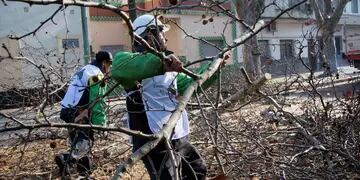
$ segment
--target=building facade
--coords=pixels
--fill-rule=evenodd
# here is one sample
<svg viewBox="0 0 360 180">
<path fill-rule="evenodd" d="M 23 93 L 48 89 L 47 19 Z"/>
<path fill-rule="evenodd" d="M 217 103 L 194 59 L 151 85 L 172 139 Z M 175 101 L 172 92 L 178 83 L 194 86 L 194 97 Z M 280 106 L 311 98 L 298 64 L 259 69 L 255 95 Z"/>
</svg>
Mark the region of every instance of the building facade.
<svg viewBox="0 0 360 180">
<path fill-rule="evenodd" d="M 305 71 L 305 67 L 300 60 L 303 60 L 305 64 L 310 65 L 308 47 L 311 46 L 311 42 L 315 42 L 321 38 L 321 33 L 316 24 L 315 16 L 311 9 L 309 2 L 307 2 L 278 19 L 268 28 L 257 35 L 262 55 L 262 62 L 265 69 L 272 73 L 281 72 L 279 73 L 284 73 L 283 71 L 279 71 L 279 69 L 285 69 L 290 70 L 285 65 L 293 69 L 291 70 Z M 337 66 L 345 66 L 350 65 L 344 55 L 347 51 L 348 44 L 346 40 L 360 35 L 360 11 L 359 0 L 351 0 L 347 5 L 339 22 L 335 29 L 334 37 L 336 50 L 336 62 Z M 268 9 L 262 18 L 267 22 L 282 10 L 274 7 Z M 300 2 L 300 0 L 286 0 L 279 2 L 280 8 L 284 9 L 291 6 L 296 3 Z M 320 71 L 323 61 L 318 53 L 316 61 L 316 69 Z M 337 1 L 333 1 L 336 6 Z"/>
<path fill-rule="evenodd" d="M 83 37 L 82 29 L 81 12 L 80 8 L 70 6 L 56 14 L 53 19 L 54 23 L 50 21 L 45 24 L 33 35 L 28 36 L 18 41 L 9 39 L 9 35 L 21 36 L 34 30 L 43 21 L 58 9 L 59 5 L 35 6 L 30 6 L 24 3 L 8 2 L 8 6 L 0 5 L 0 41 L 8 46 L 13 55 L 19 55 L 19 52 L 33 59 L 38 63 L 42 63 L 48 65 L 54 69 L 62 69 L 63 62 L 68 65 L 84 64 Z M 230 18 L 220 13 L 213 13 L 200 8 L 192 8 L 190 9 L 175 9 L 162 12 L 164 21 L 171 25 L 171 30 L 167 32 L 168 44 L 169 49 L 173 51 L 184 61 L 194 61 L 204 57 L 216 55 L 220 50 L 208 44 L 207 42 L 214 44 L 221 49 L 224 45 L 229 44 L 240 35 L 239 26 L 233 23 Z M 316 26 L 309 4 L 305 4 L 284 15 L 267 28 L 257 35 L 264 68 L 270 68 L 271 72 L 283 67 L 275 64 L 285 64 L 290 66 L 295 57 L 300 57 L 309 65 L 308 56 L 309 36 L 310 32 L 315 39 L 321 36 Z M 127 27 L 118 15 L 108 10 L 89 8 L 89 19 L 88 26 L 92 55 L 101 50 L 107 50 L 114 54 L 119 51 L 131 51 L 131 44 Z M 348 48 L 347 40 L 360 35 L 360 5 L 359 0 L 352 0 L 347 5 L 336 29 L 335 38 L 338 65 L 346 65 L 347 61 L 343 59 L 342 55 Z M 0 62 L 1 86 L 12 87 L 30 88 L 39 85 L 40 81 L 35 81 L 39 74 L 38 70 L 28 62 L 5 59 Z M 280 11 L 300 1 L 298 0 L 277 1 L 280 7 L 272 7 L 267 9 L 261 18 L 266 22 L 276 16 Z M 167 5 L 168 0 L 138 1 L 137 6 L 145 10 Z M 233 52 L 233 63 L 242 63 L 241 46 Z M 114 0 L 109 2 L 120 7 L 128 2 L 121 0 Z M 68 77 L 73 71 L 65 69 L 59 72 L 61 76 Z M 226 9 L 232 10 L 231 3 L 224 4 Z M 0 52 L 3 57 L 7 53 L 2 47 Z M 194 0 L 183 2 L 188 4 L 199 2 Z M 319 59 L 316 66 L 322 66 Z"/>
<path fill-rule="evenodd" d="M 220 50 L 202 41 L 198 40 L 200 38 L 216 45 L 220 48 L 224 46 L 227 43 L 231 43 L 234 38 L 235 26 L 231 23 L 229 18 L 223 15 L 212 14 L 202 9 L 175 9 L 162 13 L 163 21 L 171 26 L 170 30 L 166 32 L 168 49 L 172 51 L 184 61 L 193 61 L 198 60 L 204 57 L 216 55 Z M 123 21 L 116 14 L 106 10 L 94 8 L 90 8 L 90 28 L 92 50 L 93 54 L 100 50 L 107 50 L 115 54 L 115 52 L 124 50 L 127 51 L 131 50 L 131 44 L 128 33 L 129 33 L 128 29 Z M 138 2 L 137 7 L 145 9 L 152 9 L 163 5 L 167 5 L 168 1 L 146 1 Z M 226 7 L 230 9 L 230 3 L 227 3 Z M 186 3 L 194 3 L 194 1 L 189 1 Z M 207 24 L 203 24 L 204 20 L 206 20 Z M 201 17 L 205 15 L 205 19 Z"/>
<path fill-rule="evenodd" d="M 25 89 L 29 88 L 40 87 L 44 79 L 40 75 L 40 71 L 32 63 L 45 66 L 44 71 L 49 70 L 54 71 L 50 78 L 53 81 L 61 81 L 61 77 L 68 77 L 73 71 L 66 70 L 78 64 L 84 64 L 83 55 L 84 54 L 83 47 L 82 25 L 80 7 L 68 7 L 59 11 L 52 20 L 46 23 L 38 30 L 34 33 L 19 40 L 8 38 L 11 36 L 21 37 L 23 35 L 32 32 L 54 13 L 59 7 L 59 5 L 50 5 L 44 6 L 34 5 L 30 6 L 26 3 L 12 2 L 7 2 L 7 7 L 0 3 L 0 43 L 6 45 L 13 56 L 17 56 L 22 55 L 29 58 L 28 60 L 24 59 L 20 60 L 8 59 L 3 59 L 0 63 L 0 91 L 15 88 Z M 8 53 L 2 48 L 0 50 L 1 56 L 7 57 Z M 55 72 L 59 74 L 56 78 Z"/>
<path fill-rule="evenodd" d="M 219 50 L 198 39 L 200 38 L 205 40 L 220 47 L 226 44 L 229 44 L 240 35 L 239 26 L 232 23 L 230 18 L 221 14 L 213 14 L 200 8 L 193 8 L 191 9 L 179 9 L 169 10 L 163 15 L 167 21 L 172 27 L 167 35 L 169 40 L 169 48 L 182 58 L 188 61 L 192 61 L 200 59 L 206 56 L 216 55 Z M 308 51 L 309 41 L 315 41 L 322 36 L 315 24 L 315 17 L 308 2 L 285 14 L 257 35 L 260 50 L 264 68 L 269 67 L 272 72 L 279 68 L 287 68 L 282 66 L 293 66 L 293 69 L 304 68 L 300 61 L 294 62 L 299 58 L 309 65 L 308 57 L 309 55 Z M 91 23 L 91 35 L 94 52 L 101 49 L 115 52 L 119 50 L 131 50 L 131 45 L 127 35 L 128 31 L 125 25 L 115 14 L 109 15 L 103 10 L 90 9 Z M 337 51 L 337 62 L 338 66 L 347 65 L 347 61 L 343 59 L 343 53 L 346 52 L 346 39 L 360 33 L 359 0 L 352 0 L 347 4 L 342 17 L 336 29 L 335 35 L 335 39 Z M 277 1 L 279 7 L 269 6 L 261 17 L 266 22 L 268 22 L 283 10 L 301 1 L 298 0 L 285 0 L 283 1 Z M 167 1 L 145 1 L 138 2 L 138 7 L 145 9 L 151 9 L 163 5 L 167 5 Z M 242 57 L 241 46 L 233 54 L 233 62 L 240 63 L 243 61 Z M 199 1 L 183 1 L 185 6 Z M 226 3 L 226 9 L 232 10 L 231 3 Z M 317 66 L 321 67 L 321 59 L 317 61 Z M 279 67 L 275 64 L 284 64 Z M 207 23 L 203 24 L 204 19 Z M 271 3 L 268 0 L 264 2 Z"/>
</svg>

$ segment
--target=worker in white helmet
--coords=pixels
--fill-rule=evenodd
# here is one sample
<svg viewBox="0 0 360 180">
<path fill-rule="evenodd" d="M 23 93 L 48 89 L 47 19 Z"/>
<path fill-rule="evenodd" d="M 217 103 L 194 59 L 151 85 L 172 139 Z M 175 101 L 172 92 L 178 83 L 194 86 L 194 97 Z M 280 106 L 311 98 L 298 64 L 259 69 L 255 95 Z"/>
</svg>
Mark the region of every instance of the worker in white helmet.
<svg viewBox="0 0 360 180">
<path fill-rule="evenodd" d="M 120 82 L 127 92 L 127 108 L 128 112 L 129 128 L 133 130 L 137 130 L 147 134 L 154 134 L 160 131 L 168 121 L 178 104 L 178 97 L 182 95 L 187 88 L 194 80 L 190 77 L 180 72 L 182 68 L 182 63 L 166 46 L 165 32 L 169 30 L 169 26 L 163 23 L 152 15 L 142 15 L 133 22 L 135 33 L 147 41 L 147 43 L 158 51 L 163 53 L 172 60 L 171 63 L 164 62 L 157 56 L 148 51 L 140 43 L 134 42 L 134 53 L 126 52 L 120 52 L 116 54 L 112 66 L 112 78 Z M 171 144 L 177 157 L 179 166 L 179 174 L 175 175 L 174 166 L 169 157 L 165 142 L 161 142 L 144 157 L 142 159 L 147 169 L 152 180 L 158 179 L 165 180 L 169 180 L 174 179 L 176 175 L 182 179 L 197 179 L 201 180 L 206 178 L 207 169 L 204 161 L 194 146 L 190 144 L 188 140 L 189 134 L 189 122 L 187 112 L 183 111 L 177 122 L 171 136 Z M 132 136 L 133 150 L 134 152 L 148 141 L 148 139 Z M 197 73 L 202 74 L 210 65 L 206 64 L 198 69 Z M 216 77 L 212 77 L 204 84 L 208 85 L 216 79 Z"/>
</svg>

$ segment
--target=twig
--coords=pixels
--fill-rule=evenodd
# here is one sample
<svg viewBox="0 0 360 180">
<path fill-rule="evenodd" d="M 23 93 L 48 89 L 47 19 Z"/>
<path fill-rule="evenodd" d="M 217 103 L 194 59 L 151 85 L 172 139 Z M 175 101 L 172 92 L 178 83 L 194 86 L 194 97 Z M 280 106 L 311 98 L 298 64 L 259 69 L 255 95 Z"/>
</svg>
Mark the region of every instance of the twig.
<svg viewBox="0 0 360 180">
<path fill-rule="evenodd" d="M 283 110 L 281 106 L 276 102 L 276 100 L 262 92 L 263 91 L 258 90 L 258 93 L 269 100 L 270 103 L 274 105 L 277 110 L 283 112 L 284 116 L 287 117 L 287 121 L 288 120 L 292 123 L 299 129 L 299 133 L 301 134 L 308 140 L 313 144 L 314 148 L 317 148 L 324 151 L 328 150 L 316 139 L 316 138 L 312 136 L 312 134 L 303 127 L 292 114 L 288 112 Z"/>
<path fill-rule="evenodd" d="M 219 106 L 221 98 L 222 99 L 221 93 L 222 85 L 221 87 L 222 83 L 222 76 L 221 78 L 222 73 L 220 72 L 222 72 L 221 68 L 219 68 L 218 73 L 218 79 L 217 94 L 215 106 L 216 110 Z"/>
<path fill-rule="evenodd" d="M 179 166 L 178 161 L 175 155 L 175 152 L 170 143 L 169 140 L 165 140 L 165 144 L 169 154 L 169 157 L 174 168 L 173 169 L 174 177 L 171 177 L 175 180 L 179 180 L 180 176 L 179 178 L 179 168 L 178 168 Z"/>
<path fill-rule="evenodd" d="M 217 7 L 221 9 L 223 13 L 230 17 L 241 24 L 242 25 L 247 29 L 247 30 L 252 31 L 252 29 L 248 24 L 243 21 L 245 20 L 240 19 L 231 13 L 222 6 L 223 5 L 218 4 Z"/>
<path fill-rule="evenodd" d="M 200 109 L 201 115 L 202 113 L 203 118 L 208 119 L 209 119 L 206 115 L 203 108 L 200 100 L 197 92 L 195 91 L 194 93 L 197 101 L 198 103 L 198 105 Z"/>
<path fill-rule="evenodd" d="M 16 167 L 16 171 L 15 169 L 13 176 L 13 179 L 15 179 L 16 175 L 18 172 L 21 166 L 20 166 L 23 160 L 23 159 L 25 152 L 25 148 L 27 147 L 28 143 L 28 141 L 25 141 L 25 143 L 22 150 L 21 151 L 21 155 L 19 159 L 18 163 Z M 31 134 L 31 130 L 29 130 L 27 136 L 26 140 L 27 139 L 29 139 L 29 138 Z"/>
<path fill-rule="evenodd" d="M 0 111 L 0 116 L 3 116 L 4 117 L 12 120 L 19 124 L 20 124 L 21 127 L 23 127 L 27 126 L 20 121 L 15 118 L 1 112 Z"/>
<path fill-rule="evenodd" d="M 296 158 L 299 156 L 301 156 L 309 152 L 314 149 L 314 146 L 311 146 L 311 147 L 302 152 L 300 152 L 296 154 L 293 156 L 292 157 L 290 161 L 291 164 L 295 159 Z"/>
<path fill-rule="evenodd" d="M 12 56 L 9 50 L 5 44 L 4 42 L 2 45 L 2 47 L 8 54 L 8 58 L 12 59 Z M 6 58 L 6 57 L 5 56 L 5 58 Z"/>
<path fill-rule="evenodd" d="M 49 88 L 48 84 L 50 83 L 50 79 L 49 75 L 47 78 L 43 70 L 43 65 L 39 65 L 37 64 L 32 60 L 26 57 L 22 57 L 22 56 L 20 57 L 12 57 L 12 59 L 19 60 L 25 60 L 37 68 L 40 72 L 45 81 L 45 88 L 47 93 L 48 93 L 48 88 Z M 41 104 L 40 103 L 39 109 L 37 113 L 42 113 L 43 115 L 43 111 L 45 107 L 49 97 L 49 94 L 47 94 L 44 100 Z M 36 115 L 34 120 L 38 123 L 40 123 L 40 121 L 38 115 Z M 51 123 L 45 117 L 45 118 L 44 118 L 47 123 Z M 9 56 L 11 56 L 10 53 Z"/>
<path fill-rule="evenodd" d="M 7 6 L 6 0 L 1 0 L 5 7 L 6 6 Z"/>
<path fill-rule="evenodd" d="M 206 61 L 211 61 L 215 58 L 211 57 L 206 57 L 201 59 L 193 61 L 192 61 L 184 65 L 184 67 L 188 67 L 194 64 L 200 63 Z"/>
<path fill-rule="evenodd" d="M 252 82 L 250 77 L 246 71 L 244 67 L 242 67 L 241 69 L 241 73 L 242 72 L 244 76 L 246 81 L 248 81 L 246 82 L 251 85 L 255 84 Z"/>
<path fill-rule="evenodd" d="M 61 4 L 58 9 L 48 18 L 45 21 L 41 22 L 41 24 L 36 28 L 32 31 L 19 37 L 12 37 L 14 36 L 8 37 L 11 39 L 18 40 L 28 36 L 32 34 L 35 35 L 38 30 L 49 21 L 51 20 L 56 26 L 56 22 L 55 24 L 53 20 L 54 17 L 63 7 Z"/>
<path fill-rule="evenodd" d="M 49 171 L 41 172 L 25 172 L 17 173 L 15 176 L 20 177 L 18 176 L 22 177 L 23 176 L 36 175 L 40 176 L 53 173 L 53 170 Z M 0 174 L 0 177 L 8 177 L 6 178 L 14 177 L 14 175 L 15 174 Z"/>
<path fill-rule="evenodd" d="M 6 132 L 15 131 L 23 129 L 27 129 L 31 130 L 35 129 L 52 127 L 61 128 L 73 128 L 92 129 L 102 131 L 111 131 L 124 133 L 132 136 L 136 136 L 151 139 L 155 139 L 154 135 L 148 135 L 143 133 L 139 131 L 129 130 L 131 129 L 117 127 L 115 128 L 96 125 L 79 124 L 75 123 L 49 123 L 45 124 L 41 123 L 42 124 L 32 124 L 26 125 L 28 124 L 24 124 L 21 126 L 8 128 L 0 129 L 0 133 Z"/>
</svg>

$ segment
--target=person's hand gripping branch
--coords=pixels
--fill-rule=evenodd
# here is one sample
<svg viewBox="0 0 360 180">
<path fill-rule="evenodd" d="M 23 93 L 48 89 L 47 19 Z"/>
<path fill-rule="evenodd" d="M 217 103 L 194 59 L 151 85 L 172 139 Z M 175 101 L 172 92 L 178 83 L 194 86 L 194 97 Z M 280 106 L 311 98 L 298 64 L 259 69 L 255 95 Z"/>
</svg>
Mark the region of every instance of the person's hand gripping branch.
<svg viewBox="0 0 360 180">
<path fill-rule="evenodd" d="M 220 69 L 221 68 L 225 67 L 229 60 L 231 59 L 232 55 L 232 51 L 230 50 L 228 51 L 226 51 L 223 55 L 223 60 L 220 65 Z"/>
<path fill-rule="evenodd" d="M 175 55 L 171 54 L 171 55 L 164 57 L 167 59 L 164 59 L 165 71 L 168 72 L 174 71 L 179 72 L 181 72 L 183 69 L 183 64 Z"/>
</svg>

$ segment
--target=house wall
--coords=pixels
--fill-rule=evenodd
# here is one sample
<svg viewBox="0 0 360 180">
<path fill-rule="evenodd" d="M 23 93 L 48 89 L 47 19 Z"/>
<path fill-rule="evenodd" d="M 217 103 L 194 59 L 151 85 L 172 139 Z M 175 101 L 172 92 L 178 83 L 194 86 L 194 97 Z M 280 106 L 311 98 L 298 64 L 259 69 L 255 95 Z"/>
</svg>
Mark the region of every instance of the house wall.
<svg viewBox="0 0 360 180">
<path fill-rule="evenodd" d="M 233 39 L 232 34 L 232 25 L 230 24 L 228 22 L 228 18 L 221 16 L 215 16 L 213 22 L 209 22 L 205 25 L 203 25 L 201 19 L 201 15 L 181 15 L 181 20 L 182 28 L 190 35 L 197 38 L 222 38 L 223 34 L 225 38 L 225 42 L 231 44 Z M 181 38 L 184 42 L 183 47 L 183 51 L 187 58 L 187 60 L 192 61 L 200 59 L 200 41 L 188 36 L 184 33 L 182 33 Z M 228 23 L 226 26 L 224 25 Z"/>
<path fill-rule="evenodd" d="M 74 66 L 74 63 L 83 63 L 83 50 L 82 37 L 81 14 L 79 7 L 73 7 L 69 6 L 64 10 L 57 13 L 54 17 L 52 22 L 50 21 L 43 25 L 36 33 L 28 36 L 16 42 L 11 42 L 17 46 L 10 50 L 18 53 L 21 52 L 24 56 L 28 57 L 37 64 L 41 64 L 51 66 L 54 70 L 59 70 L 61 62 L 65 61 L 70 66 Z M 54 13 L 58 9 L 59 5 L 48 5 L 44 6 L 32 5 L 31 8 L 28 4 L 15 2 L 7 2 L 7 7 L 0 3 L 0 39 L 4 42 L 9 42 L 8 36 L 11 35 L 20 36 L 33 31 L 44 21 Z M 41 85 L 41 78 L 39 70 L 29 63 L 22 60 L 12 72 L 12 76 L 20 77 L 16 79 L 22 79 L 22 82 L 17 83 L 17 86 L 24 88 L 31 88 Z M 78 40 L 79 47 L 69 49 L 65 51 L 62 46 L 62 39 L 74 38 Z M 11 68 L 11 65 L 1 61 L 0 66 L 2 72 L 5 69 Z M 66 66 L 63 70 L 61 76 L 68 77 L 74 71 L 68 71 Z M 1 78 L 3 79 L 1 83 L 12 82 L 12 78 Z M 10 85 L 11 83 L 6 84 Z"/>
<path fill-rule="evenodd" d="M 295 43 L 295 54 L 299 53 L 299 49 L 300 47 L 304 47 L 306 48 L 303 48 L 303 52 L 301 53 L 301 57 L 306 58 L 308 57 L 308 52 L 306 46 L 307 46 L 307 39 L 305 38 L 305 34 L 310 32 L 315 33 L 313 27 L 314 29 L 314 25 L 308 26 L 304 26 L 303 21 L 285 20 L 279 20 L 277 21 L 276 22 L 276 30 L 272 32 L 266 29 L 260 32 L 257 36 L 258 40 L 269 40 L 270 49 L 271 57 L 274 59 L 280 59 L 280 40 L 293 40 Z"/>
<path fill-rule="evenodd" d="M 15 87 L 19 88 L 22 83 L 23 83 L 22 70 L 23 65 L 21 61 L 17 60 L 14 60 L 7 58 L 0 60 L 0 91 L 6 90 L 6 89 Z M 17 56 L 18 54 L 19 49 L 19 45 L 17 41 L 13 40 L 9 40 L 8 38 L 1 38 L 0 40 L 0 44 L 5 44 L 8 49 L 13 56 Z M 7 52 L 4 48 L 0 48 L 0 55 L 7 56 Z"/>
<path fill-rule="evenodd" d="M 170 30 L 165 33 L 166 39 L 168 39 L 167 44 L 168 49 L 174 52 L 176 55 L 181 56 L 185 56 L 187 55 L 183 47 L 184 43 L 182 37 L 182 31 L 178 26 L 182 27 L 183 26 L 180 17 L 172 17 L 164 16 L 167 17 L 164 21 L 166 24 L 170 25 Z"/>
<path fill-rule="evenodd" d="M 306 60 L 308 58 L 307 39 L 310 33 L 315 37 L 321 35 L 315 24 L 306 24 L 307 21 L 314 19 L 313 14 L 306 14 L 300 10 L 296 10 L 284 15 L 276 21 L 276 30 L 272 31 L 264 30 L 257 35 L 258 40 L 268 40 L 270 45 L 270 52 L 271 58 L 277 60 L 281 59 L 280 44 L 280 40 L 290 40 L 294 41 L 295 50 L 294 55 L 297 56 L 300 51 L 299 47 L 302 48 L 300 56 Z M 233 39 L 240 36 L 239 29 L 239 25 L 234 26 L 229 23 L 224 30 L 224 26 L 228 22 L 228 18 L 224 16 L 214 16 L 214 22 L 209 22 L 205 25 L 202 24 L 201 15 L 206 13 L 199 10 L 173 10 L 174 12 L 164 15 L 165 17 L 170 18 L 183 28 L 188 34 L 197 38 L 201 37 L 206 39 L 210 38 L 222 38 L 223 33 L 227 43 L 231 43 Z M 191 61 L 199 59 L 201 55 L 201 50 L 199 41 L 188 36 L 173 24 L 170 31 L 166 33 L 168 40 L 168 47 L 180 56 L 186 56 L 187 60 Z M 345 37 L 345 34 L 353 34 L 359 32 L 360 22 L 359 14 L 349 13 L 345 13 L 341 19 L 334 35 Z M 267 21 L 272 17 L 280 13 L 280 9 L 273 6 L 264 13 L 264 20 Z M 238 62 L 243 62 L 241 48 L 243 45 L 237 49 L 237 56 L 236 58 Z M 285 9 L 288 5 L 288 1 L 280 2 L 281 8 Z M 345 33 L 343 26 L 344 22 L 348 28 Z M 347 9 L 351 8 L 351 4 L 347 4 Z M 303 8 L 309 5 L 305 3 Z M 97 38 L 93 40 L 94 44 L 98 38 Z M 343 47 L 345 47 L 345 41 L 343 41 Z M 107 41 L 108 43 L 117 38 Z M 123 31 L 115 33 L 125 33 Z M 118 42 L 122 42 L 121 40 L 117 40 Z M 296 17 L 296 20 L 291 17 Z M 207 19 L 209 16 L 207 13 Z"/>
<path fill-rule="evenodd" d="M 92 45 L 92 49 L 96 54 L 96 52 L 101 50 L 101 46 L 119 45 L 123 45 L 125 49 L 123 50 L 131 50 L 130 41 L 130 36 L 129 36 L 127 27 L 123 22 L 123 21 L 118 20 L 116 21 L 90 21 L 89 25 L 91 40 L 90 44 Z"/>
<path fill-rule="evenodd" d="M 91 43 L 93 52 L 95 53 L 100 50 L 102 50 L 101 46 L 106 46 L 119 45 L 125 47 L 120 50 L 131 51 L 132 47 L 130 40 L 129 32 L 127 27 L 125 23 L 116 17 L 109 16 L 107 17 L 102 17 L 102 20 L 99 20 L 99 16 L 93 16 L 90 22 L 90 26 L 91 32 L 90 31 L 91 39 Z M 178 55 L 182 56 L 184 53 L 182 47 L 182 43 L 181 39 L 180 30 L 175 24 L 180 24 L 179 18 L 173 17 L 167 17 L 164 19 L 164 23 L 169 24 L 171 28 L 168 32 L 165 33 L 168 40 L 167 43 L 168 49 L 172 50 Z"/>
</svg>

